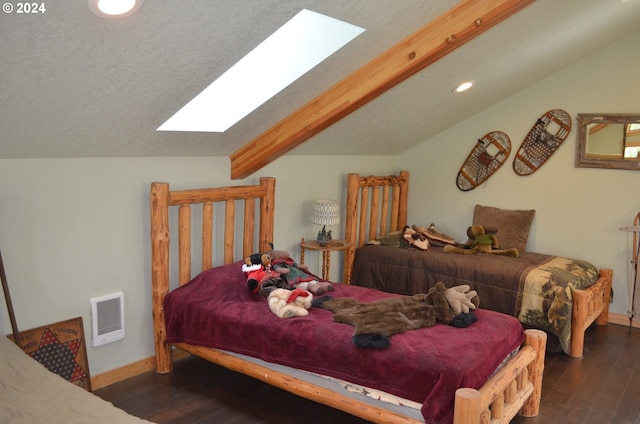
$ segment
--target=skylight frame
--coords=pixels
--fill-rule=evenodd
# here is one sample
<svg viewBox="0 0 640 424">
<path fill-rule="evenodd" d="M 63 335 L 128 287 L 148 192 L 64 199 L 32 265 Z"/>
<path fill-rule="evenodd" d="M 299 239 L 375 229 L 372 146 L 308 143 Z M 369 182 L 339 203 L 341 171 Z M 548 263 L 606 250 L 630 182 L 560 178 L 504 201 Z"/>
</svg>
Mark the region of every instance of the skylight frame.
<svg viewBox="0 0 640 424">
<path fill-rule="evenodd" d="M 309 10 L 303 9 L 184 106 L 156 130 L 161 131 L 224 132 L 248 115 L 299 78 L 361 34 L 365 29 Z"/>
</svg>

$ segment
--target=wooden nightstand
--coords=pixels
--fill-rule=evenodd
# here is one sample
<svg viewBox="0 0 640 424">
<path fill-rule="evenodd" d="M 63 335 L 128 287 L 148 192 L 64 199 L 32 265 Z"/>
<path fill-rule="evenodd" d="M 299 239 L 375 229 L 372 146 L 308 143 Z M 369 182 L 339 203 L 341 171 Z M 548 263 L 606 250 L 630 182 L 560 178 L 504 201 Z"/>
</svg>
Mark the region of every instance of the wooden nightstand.
<svg viewBox="0 0 640 424">
<path fill-rule="evenodd" d="M 307 241 L 303 238 L 300 243 L 301 255 L 300 263 L 304 265 L 304 260 L 305 250 L 320 251 L 322 252 L 322 279 L 328 280 L 330 269 L 330 260 L 332 251 L 343 251 L 351 247 L 352 243 L 342 240 L 331 240 L 326 246 L 322 246 L 315 240 Z"/>
</svg>

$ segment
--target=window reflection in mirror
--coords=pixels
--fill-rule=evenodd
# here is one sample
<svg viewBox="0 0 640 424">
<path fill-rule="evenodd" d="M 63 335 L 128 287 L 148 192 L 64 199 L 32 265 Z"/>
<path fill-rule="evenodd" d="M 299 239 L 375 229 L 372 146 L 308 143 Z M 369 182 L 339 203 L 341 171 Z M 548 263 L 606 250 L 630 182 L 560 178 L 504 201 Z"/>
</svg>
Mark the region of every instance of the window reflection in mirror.
<svg viewBox="0 0 640 424">
<path fill-rule="evenodd" d="M 578 138 L 576 152 L 576 167 L 591 167 L 621 169 L 640 169 L 640 114 L 579 114 L 577 118 L 578 122 Z"/>
<path fill-rule="evenodd" d="M 624 134 L 624 155 L 623 155 L 625 159 L 632 159 L 639 160 L 640 142 L 640 123 L 631 123 L 625 125 Z"/>
</svg>

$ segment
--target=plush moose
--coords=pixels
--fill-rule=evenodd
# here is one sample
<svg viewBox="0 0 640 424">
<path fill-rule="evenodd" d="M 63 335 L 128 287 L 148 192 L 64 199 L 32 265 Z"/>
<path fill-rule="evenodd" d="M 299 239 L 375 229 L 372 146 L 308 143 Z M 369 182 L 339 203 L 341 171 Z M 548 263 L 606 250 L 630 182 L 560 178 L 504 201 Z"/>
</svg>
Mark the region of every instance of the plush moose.
<svg viewBox="0 0 640 424">
<path fill-rule="evenodd" d="M 478 224 L 474 224 L 468 229 L 467 233 L 472 242 L 468 248 L 463 248 L 450 245 L 445 245 L 442 252 L 447 253 L 472 254 L 481 253 L 485 253 L 509 256 L 517 258 L 519 256 L 519 252 L 516 248 L 500 249 L 497 235 L 488 233 L 482 225 Z"/>
<path fill-rule="evenodd" d="M 458 313 L 452 309 L 446 296 L 447 290 L 443 282 L 437 282 L 435 286 L 429 290 L 427 294 L 418 294 L 411 296 L 400 296 L 387 298 L 364 304 L 358 302 L 351 298 L 330 299 L 316 305 L 334 312 L 334 321 L 353 325 L 355 329 L 351 339 L 357 347 L 381 349 L 388 348 L 391 344 L 390 337 L 410 330 L 433 326 L 438 322 L 460 328 L 467 327 L 477 320 L 474 314 L 462 312 Z M 479 305 L 479 299 L 474 292 L 467 295 L 464 288 L 460 289 L 453 288 L 450 294 L 451 299 L 456 299 L 456 305 L 464 305 L 471 310 Z"/>
</svg>

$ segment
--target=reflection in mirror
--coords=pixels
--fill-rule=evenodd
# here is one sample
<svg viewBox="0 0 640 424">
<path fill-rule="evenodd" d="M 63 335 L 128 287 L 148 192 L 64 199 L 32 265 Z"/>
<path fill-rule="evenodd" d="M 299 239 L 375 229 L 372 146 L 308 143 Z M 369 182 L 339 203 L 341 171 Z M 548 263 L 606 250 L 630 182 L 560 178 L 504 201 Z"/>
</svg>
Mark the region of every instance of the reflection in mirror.
<svg viewBox="0 0 640 424">
<path fill-rule="evenodd" d="M 576 150 L 576 167 L 589 167 L 619 169 L 633 169 L 640 170 L 640 114 L 578 114 L 577 118 L 578 124 L 578 138 Z"/>
<path fill-rule="evenodd" d="M 623 130 L 624 138 L 624 153 L 623 155 L 624 159 L 640 159 L 639 155 L 640 149 L 640 123 L 629 123 L 625 125 Z"/>
</svg>

